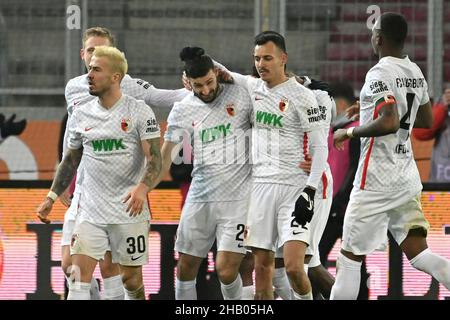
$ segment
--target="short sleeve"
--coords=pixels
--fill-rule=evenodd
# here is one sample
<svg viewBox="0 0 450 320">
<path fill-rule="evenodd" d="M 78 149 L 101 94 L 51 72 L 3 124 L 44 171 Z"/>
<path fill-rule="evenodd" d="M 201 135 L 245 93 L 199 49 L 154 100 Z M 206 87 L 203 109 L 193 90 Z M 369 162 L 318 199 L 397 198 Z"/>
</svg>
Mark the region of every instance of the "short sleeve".
<svg viewBox="0 0 450 320">
<path fill-rule="evenodd" d="M 424 105 L 430 101 L 430 98 L 428 92 L 428 85 L 426 80 L 424 80 L 424 90 L 421 101 L 420 100 L 420 105 Z"/>
<path fill-rule="evenodd" d="M 137 121 L 138 125 L 137 129 L 141 140 L 144 140 L 158 138 L 160 137 L 160 129 L 153 110 L 149 106 L 142 102 L 140 102 L 138 106 L 139 106 L 138 118 Z"/>
<path fill-rule="evenodd" d="M 364 105 L 368 107 L 372 105 L 375 106 L 375 110 L 378 111 L 382 107 L 387 104 L 395 104 L 396 102 L 394 92 L 392 86 L 394 85 L 390 79 L 390 75 L 386 72 L 381 72 L 376 69 L 369 71 L 366 81 L 367 89 L 367 99 L 369 103 L 363 104 L 361 106 L 362 109 Z"/>
<path fill-rule="evenodd" d="M 314 94 L 311 90 L 302 87 L 303 90 L 298 95 L 297 101 L 294 102 L 300 121 L 300 126 L 303 131 L 307 132 L 322 128 L 326 125 L 325 121 L 327 117 L 323 113 L 319 107 L 318 103 Z M 290 103 L 289 101 L 284 103 Z M 300 84 L 297 86 L 301 86 Z"/>
<path fill-rule="evenodd" d="M 68 148 L 71 149 L 80 149 L 82 146 L 82 139 L 80 130 L 78 128 L 79 119 L 80 115 L 78 111 L 80 109 L 75 109 L 71 116 L 69 118 L 67 126 L 68 130 Z"/>
<path fill-rule="evenodd" d="M 181 102 L 174 103 L 174 105 L 168 117 L 167 122 L 167 129 L 165 133 L 164 139 L 174 143 L 178 143 L 182 142 L 186 129 L 187 129 L 185 124 L 186 120 L 181 111 L 183 107 Z"/>
</svg>

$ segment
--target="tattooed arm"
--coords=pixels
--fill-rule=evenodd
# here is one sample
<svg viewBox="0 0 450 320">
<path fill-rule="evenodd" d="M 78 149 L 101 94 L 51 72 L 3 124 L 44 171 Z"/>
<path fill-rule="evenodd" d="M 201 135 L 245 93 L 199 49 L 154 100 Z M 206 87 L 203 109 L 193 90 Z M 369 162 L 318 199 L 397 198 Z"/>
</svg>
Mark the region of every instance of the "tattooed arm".
<svg viewBox="0 0 450 320">
<path fill-rule="evenodd" d="M 55 178 L 52 183 L 51 190 L 44 201 L 40 204 L 37 210 L 37 215 L 40 220 L 45 223 L 50 223 L 50 221 L 47 217 L 50 213 L 52 209 L 53 204 L 56 199 L 70 184 L 76 172 L 81 160 L 83 149 L 82 148 L 78 149 L 69 149 L 67 153 L 58 167 Z"/>
<path fill-rule="evenodd" d="M 144 205 L 147 200 L 147 193 L 153 189 L 156 185 L 156 181 L 160 173 L 161 169 L 160 137 L 153 139 L 143 140 L 142 143 L 143 150 L 147 160 L 146 169 L 140 183 L 132 190 L 128 193 L 123 202 L 129 202 L 126 212 L 129 212 L 130 218 L 141 214 Z"/>
</svg>

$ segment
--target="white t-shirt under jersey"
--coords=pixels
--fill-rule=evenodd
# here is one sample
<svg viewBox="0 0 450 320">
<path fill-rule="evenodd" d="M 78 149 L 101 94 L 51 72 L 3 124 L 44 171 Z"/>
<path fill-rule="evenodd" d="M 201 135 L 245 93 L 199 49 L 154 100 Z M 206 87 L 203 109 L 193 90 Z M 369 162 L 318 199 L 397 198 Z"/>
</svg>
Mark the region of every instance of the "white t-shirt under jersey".
<svg viewBox="0 0 450 320">
<path fill-rule="evenodd" d="M 378 117 L 378 109 L 394 97 L 400 119 L 400 128 L 396 133 L 378 137 L 361 138 L 361 153 L 357 172 L 355 177 L 354 186 L 363 190 L 386 192 L 390 193 L 407 189 L 414 193 L 419 192 L 422 188 L 420 177 L 414 158 L 410 137 L 419 106 L 425 104 L 430 100 L 427 91 L 428 86 L 423 74 L 418 66 L 407 57 L 402 59 L 389 56 L 383 58 L 367 73 L 365 82 L 360 95 L 360 125 L 368 124 Z"/>
<path fill-rule="evenodd" d="M 186 202 L 233 201 L 247 199 L 250 191 L 251 175 L 250 152 L 252 107 L 248 93 L 245 89 L 236 85 L 222 84 L 222 90 L 213 102 L 207 103 L 202 101 L 192 93 L 180 102 L 175 103 L 168 117 L 168 126 L 164 139 L 179 144 L 183 138 L 183 133 L 186 132 L 193 145 L 193 165 L 192 180 Z"/>
<path fill-rule="evenodd" d="M 145 102 L 123 94 L 119 101 L 111 109 L 105 109 L 99 104 L 98 99 L 84 104 L 74 110 L 68 124 L 69 132 L 68 148 L 77 149 L 83 147 L 83 178 L 78 211 L 81 219 L 98 224 L 122 224 L 140 222 L 149 220 L 149 212 L 148 203 L 144 204 L 143 212 L 135 217 L 130 217 L 126 211 L 127 203 L 122 203 L 125 196 L 141 181 L 145 168 L 145 156 L 142 149 L 141 141 L 160 137 L 159 126 L 152 110 Z"/>
</svg>

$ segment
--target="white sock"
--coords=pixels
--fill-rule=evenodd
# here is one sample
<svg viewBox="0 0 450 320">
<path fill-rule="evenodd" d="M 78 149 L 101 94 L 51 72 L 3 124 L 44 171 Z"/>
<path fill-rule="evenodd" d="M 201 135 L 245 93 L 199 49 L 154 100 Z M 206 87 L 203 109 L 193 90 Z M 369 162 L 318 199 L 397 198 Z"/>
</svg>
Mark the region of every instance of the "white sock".
<svg viewBox="0 0 450 320">
<path fill-rule="evenodd" d="M 125 296 L 125 300 L 145 300 L 145 289 L 143 285 L 140 288 L 133 291 L 130 291 L 124 288 Z"/>
<path fill-rule="evenodd" d="M 292 298 L 291 295 L 291 287 L 284 267 L 280 268 L 276 268 L 274 271 L 273 279 L 272 280 L 272 285 L 273 283 L 275 293 L 284 300 L 289 300 Z"/>
<path fill-rule="evenodd" d="M 90 292 L 91 300 L 100 300 L 100 296 L 99 287 L 97 280 L 93 277 L 91 280 L 91 287 Z"/>
<path fill-rule="evenodd" d="M 252 285 L 248 286 L 244 286 L 242 289 L 241 301 L 242 300 L 254 300 L 254 286 Z"/>
<path fill-rule="evenodd" d="M 224 300 L 241 300 L 242 296 L 242 279 L 239 273 L 235 280 L 231 283 L 227 285 L 221 282 L 221 291 L 224 298 Z"/>
<path fill-rule="evenodd" d="M 190 281 L 180 281 L 177 277 L 176 282 L 175 299 L 178 300 L 197 300 L 196 281 L 195 279 Z"/>
<path fill-rule="evenodd" d="M 341 253 L 339 253 L 336 263 L 337 269 L 337 273 L 334 285 L 333 285 L 330 297 L 330 300 L 356 300 L 359 292 L 361 277 L 361 268 L 362 262 L 355 261 L 350 259 L 346 257 Z"/>
<path fill-rule="evenodd" d="M 292 294 L 293 300 L 313 300 L 312 291 L 308 292 L 307 294 L 301 295 L 296 292 L 293 290 L 292 289 Z"/>
<path fill-rule="evenodd" d="M 106 300 L 124 300 L 125 296 L 125 293 L 121 277 L 120 275 L 119 275 L 107 278 L 104 279 L 104 286 L 103 299 Z"/>
<path fill-rule="evenodd" d="M 434 277 L 438 281 L 444 285 L 450 291 L 450 261 L 434 253 L 428 248 L 409 261 L 413 267 L 430 275 Z"/>
<path fill-rule="evenodd" d="M 69 282 L 69 292 L 67 300 L 90 300 L 91 296 L 90 293 L 91 283 L 76 282 L 74 283 Z"/>
</svg>

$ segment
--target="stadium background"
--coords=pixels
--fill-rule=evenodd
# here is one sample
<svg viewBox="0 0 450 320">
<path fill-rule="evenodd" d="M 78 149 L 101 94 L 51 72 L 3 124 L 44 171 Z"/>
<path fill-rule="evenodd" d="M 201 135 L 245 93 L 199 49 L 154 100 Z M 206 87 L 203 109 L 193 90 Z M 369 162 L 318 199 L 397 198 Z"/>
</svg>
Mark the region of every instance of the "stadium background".
<svg viewBox="0 0 450 320">
<path fill-rule="evenodd" d="M 27 128 L 20 136 L 8 138 L 0 144 L 0 299 L 59 299 L 63 291 L 63 276 L 58 264 L 60 257 L 60 224 L 63 219 L 63 208 L 59 204 L 52 214 L 55 224 L 49 227 L 36 222 L 34 210 L 45 194 L 58 162 L 58 143 L 61 120 L 65 113 L 64 86 L 69 79 L 85 72 L 79 53 L 82 32 L 86 27 L 103 26 L 110 28 L 116 36 L 119 48 L 125 52 L 129 63 L 129 74 L 148 81 L 159 88 L 180 88 L 181 65 L 178 58 L 179 49 L 187 45 L 198 45 L 231 69 L 243 73 L 251 73 L 252 37 L 265 29 L 277 30 L 286 36 L 289 58 L 288 68 L 296 74 L 304 74 L 326 81 L 346 81 L 358 91 L 362 86 L 365 74 L 377 61 L 372 52 L 367 22 L 376 11 L 370 11 L 377 5 L 382 12 L 394 11 L 403 13 L 410 24 L 406 52 L 422 69 L 429 83 L 431 96 L 437 100 L 450 82 L 450 1 L 436 0 L 393 0 L 389 1 L 325 0 L 319 3 L 305 0 L 88 0 L 71 1 L 51 0 L 1 0 L 0 7 L 0 113 L 9 116 L 14 113 L 28 120 Z M 173 277 L 176 256 L 173 252 L 173 238 L 179 216 L 181 196 L 168 176 L 164 185 L 149 194 L 155 223 L 150 236 L 150 264 L 145 267 L 145 282 L 148 293 L 157 298 L 173 298 Z M 428 276 L 413 270 L 395 245 L 368 257 L 371 299 L 416 298 L 433 299 L 450 297 L 450 293 Z M 450 189 L 448 185 L 425 184 L 426 190 L 422 197 L 425 213 L 432 226 L 429 240 L 431 249 L 450 259 Z M 205 291 L 200 297 L 219 298 L 214 269 L 214 255 L 212 251 L 202 270 L 200 285 Z M 413 140 L 414 153 L 424 184 L 428 178 L 433 141 L 421 142 Z M 67 29 L 67 22 L 77 18 L 78 11 L 66 11 L 72 4 L 80 8 L 80 28 Z M 153 106 L 163 129 L 169 111 Z M 339 246 L 338 242 L 329 258 L 334 262 Z"/>
</svg>

